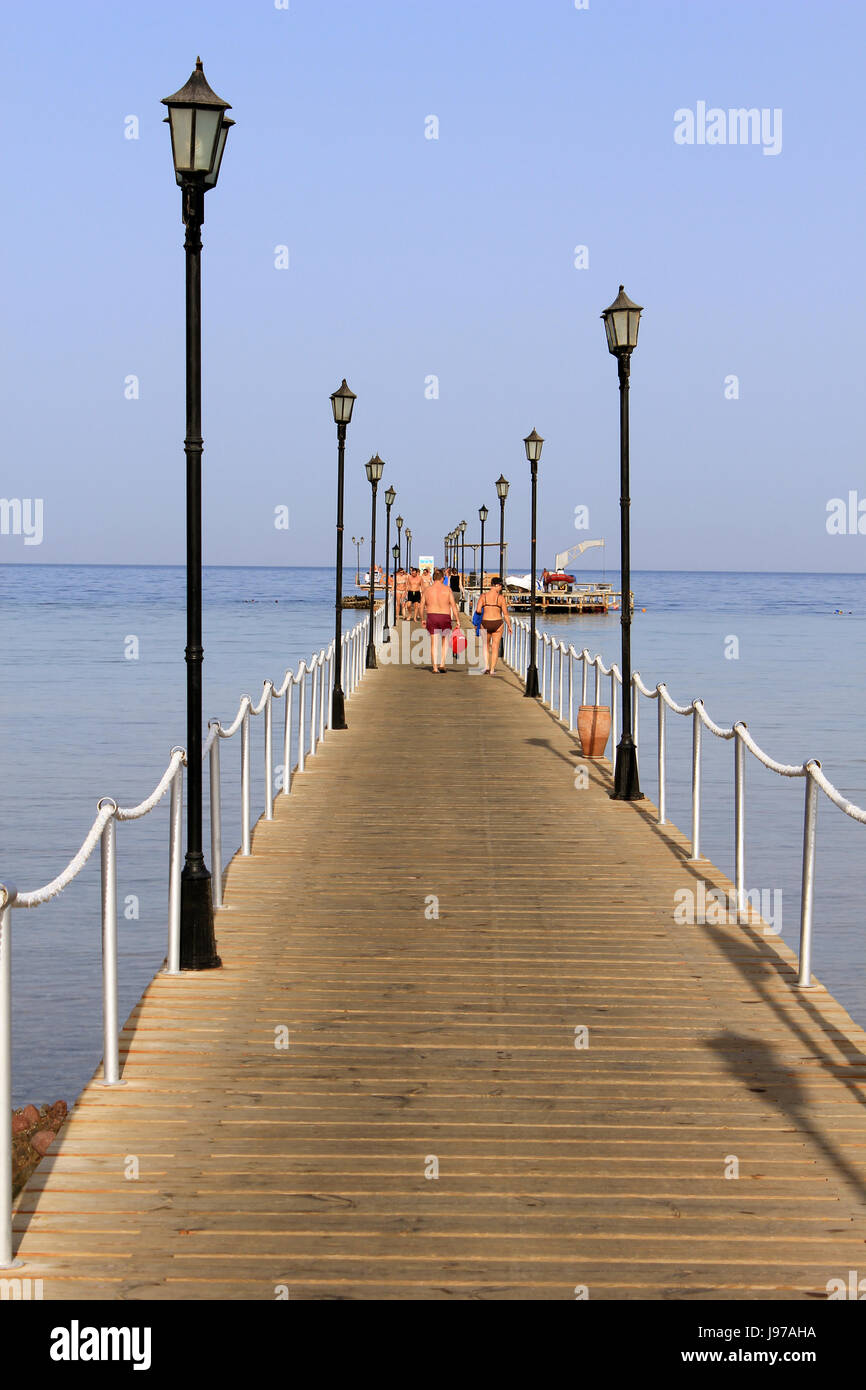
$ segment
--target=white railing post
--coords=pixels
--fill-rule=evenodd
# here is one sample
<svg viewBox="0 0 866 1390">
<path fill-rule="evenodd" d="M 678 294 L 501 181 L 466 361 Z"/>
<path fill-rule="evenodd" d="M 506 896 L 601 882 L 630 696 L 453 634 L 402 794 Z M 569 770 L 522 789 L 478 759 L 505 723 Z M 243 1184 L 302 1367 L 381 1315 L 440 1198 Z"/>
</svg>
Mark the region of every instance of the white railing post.
<svg viewBox="0 0 866 1390">
<path fill-rule="evenodd" d="M 569 645 L 568 682 L 568 723 L 569 731 L 573 733 L 574 727 L 574 662 L 576 654 L 572 644 Z"/>
<path fill-rule="evenodd" d="M 735 803 L 735 879 L 737 914 L 738 923 L 745 921 L 745 747 L 740 732 L 741 725 L 734 724 L 734 781 Z"/>
<path fill-rule="evenodd" d="M 559 671 L 558 669 L 559 681 L 558 716 L 561 722 L 563 718 L 564 700 L 564 685 L 563 658 L 565 654 L 565 645 L 561 641 L 559 644 Z"/>
<path fill-rule="evenodd" d="M 250 705 L 248 695 L 241 698 L 247 701 L 242 718 L 241 731 L 241 789 L 242 811 L 242 839 L 241 852 L 242 856 L 249 856 L 251 852 L 250 768 Z"/>
<path fill-rule="evenodd" d="M 666 824 L 666 707 L 661 692 L 662 687 L 658 685 L 658 820 L 658 824 Z"/>
<path fill-rule="evenodd" d="M 616 751 L 618 740 L 618 725 L 616 691 L 616 671 L 612 662 L 610 674 L 611 738 L 611 763 L 615 765 Z"/>
<path fill-rule="evenodd" d="M 323 649 L 320 654 L 320 680 L 318 736 L 320 741 L 324 738 L 326 711 L 326 704 L 328 692 L 328 680 L 326 676 L 326 666 L 327 658 Z"/>
<path fill-rule="evenodd" d="M 596 656 L 594 665 L 595 667 L 595 688 L 594 703 L 597 707 L 600 703 L 600 668 L 601 656 Z"/>
<path fill-rule="evenodd" d="M 301 662 L 299 670 L 299 712 L 298 735 L 298 758 L 297 771 L 302 773 L 305 769 L 306 697 L 306 680 L 307 670 L 305 662 Z"/>
<path fill-rule="evenodd" d="M 14 886 L 8 882 L 0 886 L 0 901 L 4 905 L 0 909 L 0 1116 L 2 1120 L 0 1127 L 0 1270 L 22 1263 L 13 1258 L 12 1239 L 12 1145 L 11 1122 L 12 1100 L 12 994 L 11 990 L 12 908 L 16 893 Z"/>
<path fill-rule="evenodd" d="M 690 859 L 694 861 L 700 859 L 700 826 L 701 774 L 701 720 L 695 703 L 693 714 L 692 792 L 692 819 L 691 836 L 692 842 Z"/>
<path fill-rule="evenodd" d="M 581 681 L 581 704 L 585 707 L 587 703 L 588 685 L 588 651 L 585 647 L 581 653 L 582 670 Z"/>
<path fill-rule="evenodd" d="M 103 978 L 103 1086 L 117 1086 L 119 1082 L 117 967 L 117 890 L 116 867 L 116 823 L 113 813 L 103 828 L 101 839 L 102 954 Z M 116 803 L 105 797 L 98 805 L 97 810 L 110 803 L 116 813 Z"/>
<path fill-rule="evenodd" d="M 283 777 L 282 788 L 283 794 L 288 795 L 291 789 L 292 769 L 292 729 L 293 695 L 295 684 L 295 678 L 288 675 L 285 693 L 285 711 L 283 741 Z"/>
<path fill-rule="evenodd" d="M 222 907 L 222 867 L 221 832 L 221 785 L 219 720 L 211 720 L 208 726 L 210 731 L 215 731 L 215 736 L 209 752 L 209 798 L 213 903 L 215 908 Z"/>
<path fill-rule="evenodd" d="M 333 691 L 336 648 L 333 640 L 329 646 L 328 659 L 327 706 L 327 727 L 329 731 L 333 728 Z"/>
<path fill-rule="evenodd" d="M 265 717 L 264 749 L 266 785 L 265 792 L 265 821 L 272 821 L 274 808 L 273 775 L 272 718 L 273 684 L 268 683 L 264 713 Z"/>
<path fill-rule="evenodd" d="M 317 743 L 317 722 L 318 718 L 317 703 L 319 684 L 320 663 L 315 656 L 312 663 L 312 678 L 310 708 L 310 734 L 309 751 L 311 755 L 315 754 Z"/>
<path fill-rule="evenodd" d="M 811 766 L 821 767 L 817 761 L 807 764 L 806 776 L 803 841 L 799 967 L 798 988 L 812 988 L 811 969 L 817 822 L 817 800 L 818 786 L 810 771 Z"/>
<path fill-rule="evenodd" d="M 180 916 L 181 872 L 183 856 L 182 839 L 183 781 L 183 762 L 178 767 L 172 780 L 170 798 L 168 922 L 168 941 L 165 973 L 178 974 L 180 969 Z M 216 841 L 214 837 L 213 812 L 213 784 L 211 780 L 210 792 L 213 905 L 217 909 L 222 903 L 222 884 L 221 859 L 213 854 L 215 844 L 220 856 L 219 816 Z M 213 774 L 212 744 L 210 765 L 211 779 Z M 219 776 L 219 765 L 217 761 L 217 779 Z"/>
<path fill-rule="evenodd" d="M 635 673 L 632 678 L 631 688 L 632 690 L 632 729 L 633 741 L 635 749 L 635 756 L 639 768 L 639 706 L 640 692 L 637 683 L 636 677 L 638 673 Z"/>
</svg>

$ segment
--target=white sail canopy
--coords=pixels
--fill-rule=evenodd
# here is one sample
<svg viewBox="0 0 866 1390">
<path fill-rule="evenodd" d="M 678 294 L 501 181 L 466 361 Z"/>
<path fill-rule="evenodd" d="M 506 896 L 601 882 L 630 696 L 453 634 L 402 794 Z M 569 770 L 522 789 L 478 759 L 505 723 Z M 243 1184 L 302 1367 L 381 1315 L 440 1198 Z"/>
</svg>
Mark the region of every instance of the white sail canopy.
<svg viewBox="0 0 866 1390">
<path fill-rule="evenodd" d="M 582 542 L 564 552 L 557 554 L 555 560 L 555 569 L 559 571 L 563 570 L 572 560 L 589 548 L 598 547 L 604 547 L 605 543 L 605 539 L 596 539 Z"/>
</svg>

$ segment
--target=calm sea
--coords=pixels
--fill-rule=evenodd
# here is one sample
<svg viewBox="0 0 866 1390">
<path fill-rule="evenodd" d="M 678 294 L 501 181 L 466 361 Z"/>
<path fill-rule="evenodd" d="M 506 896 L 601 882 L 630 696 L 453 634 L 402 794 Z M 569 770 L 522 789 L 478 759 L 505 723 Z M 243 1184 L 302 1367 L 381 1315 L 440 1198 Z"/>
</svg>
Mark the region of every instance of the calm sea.
<svg viewBox="0 0 866 1390">
<path fill-rule="evenodd" d="M 172 744 L 185 744 L 185 588 L 179 567 L 25 566 L 1 567 L 4 660 L 0 666 L 4 743 L 0 797 L 0 873 L 27 891 L 54 877 L 77 851 L 103 795 L 130 806 L 148 794 L 164 771 Z M 866 805 L 866 740 L 861 695 L 866 653 L 866 576 L 637 572 L 633 577 L 637 608 L 633 632 L 634 664 L 650 687 L 663 679 L 679 704 L 700 695 L 717 724 L 743 719 L 765 751 L 784 763 L 819 757 L 827 774 L 850 799 Z M 14 913 L 14 1082 L 16 1103 L 74 1099 L 101 1057 L 99 852 L 60 898 L 40 908 Z M 265 678 L 276 679 L 331 640 L 334 571 L 326 569 L 208 568 L 204 578 L 205 716 L 232 720 L 242 693 L 258 698 Z M 821 799 L 814 971 L 861 1023 L 866 1024 L 866 957 L 862 905 L 866 879 L 866 829 Z M 166 931 L 167 802 L 145 819 L 117 827 L 121 1012 L 124 1019 L 164 957 Z M 747 759 L 747 887 L 781 894 L 783 937 L 797 944 L 803 783 L 778 777 Z M 732 745 L 705 735 L 703 850 L 728 873 L 733 872 Z M 668 714 L 669 815 L 681 828 L 689 828 L 690 720 Z M 619 614 L 604 618 L 547 618 L 544 627 L 576 645 L 619 661 Z M 236 850 L 240 833 L 237 798 L 227 792 L 237 774 L 238 740 L 223 748 L 224 860 Z M 655 800 L 655 705 L 642 700 L 641 773 L 645 792 Z M 260 721 L 254 721 L 253 814 L 263 805 Z"/>
</svg>

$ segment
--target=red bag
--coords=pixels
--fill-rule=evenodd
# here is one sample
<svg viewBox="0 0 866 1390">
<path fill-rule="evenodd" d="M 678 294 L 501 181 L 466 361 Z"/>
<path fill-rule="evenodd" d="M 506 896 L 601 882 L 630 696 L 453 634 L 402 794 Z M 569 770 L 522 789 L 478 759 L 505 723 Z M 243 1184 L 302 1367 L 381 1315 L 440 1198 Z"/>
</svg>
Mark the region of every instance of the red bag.
<svg viewBox="0 0 866 1390">
<path fill-rule="evenodd" d="M 467 646 L 467 640 L 465 634 L 458 626 L 452 630 L 452 652 L 457 655 L 465 651 Z"/>
</svg>

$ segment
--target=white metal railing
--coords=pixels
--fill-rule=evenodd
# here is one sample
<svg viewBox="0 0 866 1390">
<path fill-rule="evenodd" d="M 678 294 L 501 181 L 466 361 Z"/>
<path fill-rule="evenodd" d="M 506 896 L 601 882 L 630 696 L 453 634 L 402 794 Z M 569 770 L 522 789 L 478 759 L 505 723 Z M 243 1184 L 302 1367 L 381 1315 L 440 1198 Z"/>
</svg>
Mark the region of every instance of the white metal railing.
<svg viewBox="0 0 866 1390">
<path fill-rule="evenodd" d="M 805 779 L 802 862 L 798 987 L 811 988 L 818 791 L 822 791 L 833 804 L 853 820 L 866 825 L 866 810 L 847 800 L 822 772 L 820 761 L 811 759 L 799 765 L 785 765 L 771 758 L 756 743 L 741 720 L 728 729 L 718 725 L 709 717 L 700 698 L 685 706 L 675 703 L 663 682 L 650 690 L 636 671 L 632 674 L 633 706 L 633 739 L 639 751 L 639 695 L 657 702 L 658 824 L 666 823 L 666 710 L 692 720 L 691 817 L 691 861 L 700 860 L 702 760 L 702 730 L 734 745 L 734 829 L 736 908 L 738 921 L 747 921 L 745 879 L 745 751 L 749 751 L 762 765 L 784 777 Z M 581 663 L 581 704 L 587 704 L 589 669 L 595 669 L 594 704 L 600 704 L 600 678 L 610 677 L 611 748 L 614 752 L 617 742 L 617 685 L 622 686 L 622 677 L 616 663 L 606 667 L 600 654 L 592 657 L 586 648 L 579 652 L 548 634 L 537 632 L 536 641 L 542 699 L 571 731 L 575 728 L 573 701 L 575 661 Z M 512 632 L 505 635 L 503 658 L 520 677 L 525 677 L 530 663 L 530 623 L 515 617 Z M 563 662 L 567 663 L 568 702 L 563 704 Z M 552 683 L 555 656 L 559 661 L 558 687 Z"/>
<path fill-rule="evenodd" d="M 20 893 L 9 879 L 0 883 L 0 1269 L 14 1265 L 12 1253 L 11 1212 L 12 1162 L 10 1113 L 12 1108 L 11 1043 L 12 1016 L 11 977 L 12 909 L 37 907 L 56 897 L 79 875 L 99 842 L 101 849 L 101 903 L 103 978 L 103 1086 L 123 1086 L 119 1073 L 116 822 L 140 819 L 153 809 L 170 789 L 168 905 L 168 944 L 164 974 L 180 974 L 180 892 L 181 886 L 183 769 L 187 764 L 186 750 L 173 747 L 167 769 L 149 797 L 136 806 L 124 809 L 109 797 L 98 802 L 97 815 L 77 854 L 60 874 L 42 888 Z M 219 743 L 241 730 L 241 855 L 249 855 L 251 843 L 250 782 L 250 717 L 265 712 L 265 820 L 273 819 L 274 793 L 272 730 L 272 701 L 286 695 L 282 789 L 287 795 L 291 788 L 291 759 L 294 689 L 298 688 L 297 771 L 304 771 L 306 756 L 313 754 L 331 720 L 335 641 L 306 662 L 302 661 L 296 673 L 287 672 L 279 689 L 267 680 L 257 707 L 246 694 L 229 729 L 212 719 L 203 755 L 209 759 L 213 907 L 223 906 Z M 342 682 L 347 698 L 363 676 L 370 622 L 369 614 L 342 638 Z M 374 616 L 373 644 L 381 643 L 384 611 L 381 605 Z M 307 676 L 312 683 L 309 726 L 306 719 Z"/>
</svg>

